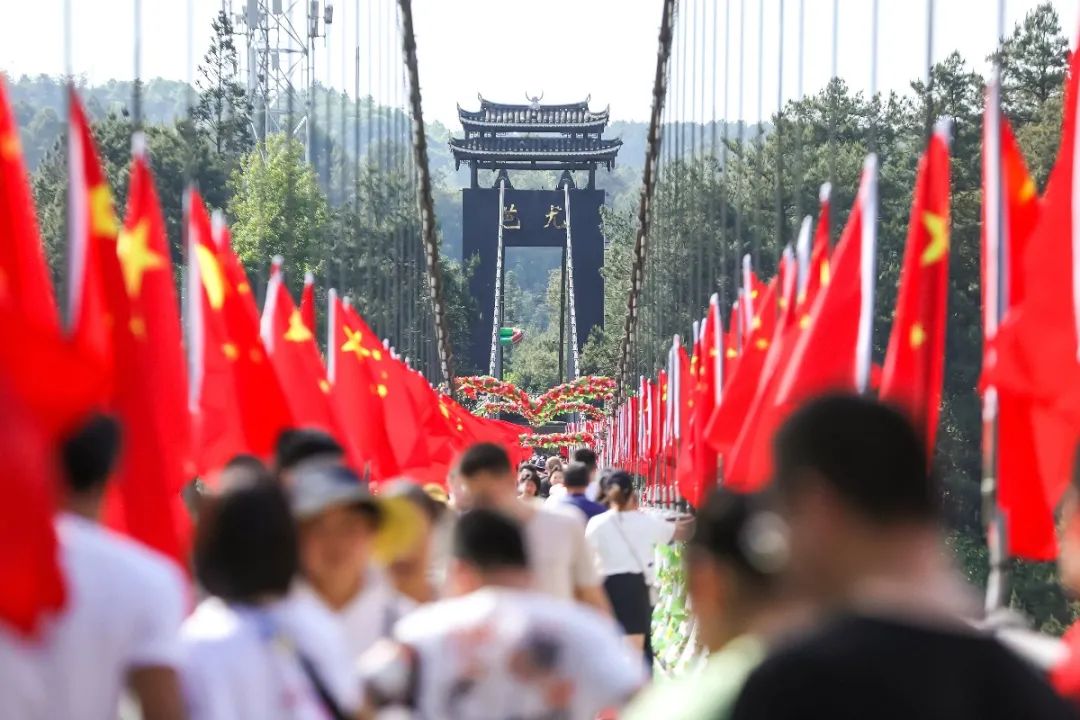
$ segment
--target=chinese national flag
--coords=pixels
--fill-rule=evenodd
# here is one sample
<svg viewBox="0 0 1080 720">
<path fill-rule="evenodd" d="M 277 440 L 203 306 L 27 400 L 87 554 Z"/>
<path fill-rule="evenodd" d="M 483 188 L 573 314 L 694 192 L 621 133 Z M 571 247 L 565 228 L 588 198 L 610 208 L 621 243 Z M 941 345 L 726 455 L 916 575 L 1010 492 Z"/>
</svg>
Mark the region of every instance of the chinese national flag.
<svg viewBox="0 0 1080 720">
<path fill-rule="evenodd" d="M 881 378 L 879 397 L 904 409 L 922 432 L 928 453 L 932 456 L 940 409 L 944 366 L 948 282 L 950 217 L 950 187 L 949 126 L 942 121 L 934 131 L 917 170 L 907 237 L 894 318 Z"/>
<path fill-rule="evenodd" d="M 21 155 L 17 129 L 4 93 L 4 80 L 0 74 L 0 326 L 4 327 L 11 341 L 0 344 L 0 375 L 8 378 L 10 390 L 51 437 L 63 435 L 82 419 L 91 408 L 101 402 L 107 380 L 104 367 L 92 357 L 83 357 L 73 342 L 61 336 L 52 289 L 37 228 L 32 197 Z"/>
<path fill-rule="evenodd" d="M 4 76 L 0 73 L 0 296 L 7 296 L 13 309 L 29 323 L 48 331 L 57 331 L 59 326 L 55 301 L 36 222 L 35 209 L 20 149 L 19 135 L 7 98 Z"/>
<path fill-rule="evenodd" d="M 799 274 L 794 304 L 790 298 L 783 303 L 785 311 L 779 325 L 782 330 L 770 349 L 763 368 L 763 380 L 725 470 L 725 480 L 733 487 L 746 491 L 757 491 L 769 481 L 773 474 L 771 444 L 773 436 L 787 415 L 786 409 L 777 404 L 777 395 L 781 379 L 790 360 L 793 348 L 808 325 L 808 310 L 817 296 L 829 284 L 828 231 L 829 187 L 827 183 L 822 189 L 820 214 L 811 248 L 807 248 L 809 217 L 805 221 L 800 235 L 798 258 Z M 786 294 L 791 292 L 791 287 L 787 286 Z"/>
<path fill-rule="evenodd" d="M 186 566 L 190 519 L 179 495 L 186 481 L 195 474 L 190 457 L 186 392 L 187 387 L 180 320 L 164 223 L 144 148 L 144 137 L 135 135 L 126 220 L 115 241 L 101 240 L 95 249 L 101 272 L 101 284 L 109 314 L 114 349 L 115 377 L 111 408 L 123 425 L 123 447 L 116 476 L 106 495 L 105 522 Z"/>
<path fill-rule="evenodd" d="M 353 443 L 364 464 L 370 463 L 371 476 L 376 482 L 396 476 L 399 468 L 388 439 L 387 419 L 384 413 L 383 401 L 393 395 L 398 408 L 404 400 L 404 388 L 392 387 L 389 378 L 389 365 L 394 362 L 365 322 L 351 306 L 338 298 L 332 289 L 330 293 L 328 356 L 330 380 L 334 399 L 344 435 Z"/>
<path fill-rule="evenodd" d="M 189 396 L 196 466 L 201 476 L 209 478 L 236 454 L 247 453 L 269 459 L 279 433 L 288 426 L 288 413 L 279 384 L 264 350 L 246 276 L 232 252 L 223 219 L 217 213 L 212 222 L 197 191 L 190 190 L 188 202 L 188 313 L 191 336 L 191 386 Z M 233 262 L 240 273 L 239 281 L 225 269 Z"/>
<path fill-rule="evenodd" d="M 314 275 L 309 271 L 305 273 L 304 284 L 301 295 L 300 310 L 301 316 L 309 330 L 314 332 L 316 319 L 315 321 Z"/>
<path fill-rule="evenodd" d="M 984 136 L 984 197 L 992 197 L 996 187 L 1001 187 L 1001 249 L 1005 272 L 999 272 L 999 258 L 988 232 L 983 236 L 984 339 L 983 391 L 996 398 L 998 409 L 998 505 L 1004 515 L 1008 554 L 1033 560 L 1050 560 L 1057 556 L 1054 511 L 1071 476 L 1074 450 L 1080 429 L 1076 384 L 1080 379 L 1080 364 L 1077 359 L 1077 277 L 1073 267 L 1079 254 L 1072 208 L 1077 101 L 1077 55 L 1073 55 L 1066 85 L 1063 128 L 1057 159 L 1041 203 L 1007 121 L 1000 117 L 1000 177 L 996 176 L 990 158 L 996 83 L 988 86 L 988 110 Z M 1005 318 L 999 328 L 993 310 L 998 291 Z M 991 225 L 993 208 L 985 207 L 984 228 Z"/>
<path fill-rule="evenodd" d="M 283 259 L 279 256 L 273 259 L 261 321 L 261 337 L 285 397 L 294 426 L 319 428 L 335 436 L 339 435 L 329 396 L 331 387 L 325 376 L 325 372 L 312 330 L 307 327 L 284 282 L 282 267 Z"/>
<path fill-rule="evenodd" d="M 724 471 L 726 487 L 741 491 L 757 491 L 769 478 L 767 467 L 756 467 L 765 465 L 759 455 L 768 454 L 772 428 L 777 378 L 783 369 L 789 356 L 793 338 L 798 336 L 799 284 L 798 271 L 790 250 L 786 249 L 782 258 L 778 278 L 781 291 L 779 300 L 780 314 L 760 369 L 757 386 L 746 410 L 736 439 L 725 460 Z M 804 225 L 806 235 L 810 229 Z"/>
<path fill-rule="evenodd" d="M 856 203 L 830 260 L 829 285 L 814 298 L 808 312 L 799 322 L 806 326 L 799 335 L 779 382 L 776 404 L 790 409 L 813 395 L 835 390 L 862 391 L 869 387 L 871 338 L 873 315 L 873 285 L 875 278 L 877 177 L 876 158 L 870 155 L 865 163 Z"/>
<path fill-rule="evenodd" d="M 58 475 L 51 462 L 55 454 L 45 429 L 11 389 L 9 378 L 0 375 L 0 426 L 5 430 L 0 436 L 0 474 L 4 479 L 4 501 L 0 505 L 0 575 L 3 579 L 3 590 L 0 594 L 0 623 L 24 636 L 35 637 L 47 614 L 63 609 L 65 601 L 65 588 L 54 521 Z"/>
<path fill-rule="evenodd" d="M 745 291 L 741 299 L 744 317 L 749 316 L 749 331 L 745 336 L 740 355 L 732 371 L 724 392 L 723 402 L 715 408 L 705 428 L 706 440 L 716 452 L 722 455 L 730 451 L 737 438 L 758 386 L 765 360 L 775 332 L 777 317 L 778 278 L 774 277 L 768 284 L 763 294 L 747 303 Z"/>
</svg>

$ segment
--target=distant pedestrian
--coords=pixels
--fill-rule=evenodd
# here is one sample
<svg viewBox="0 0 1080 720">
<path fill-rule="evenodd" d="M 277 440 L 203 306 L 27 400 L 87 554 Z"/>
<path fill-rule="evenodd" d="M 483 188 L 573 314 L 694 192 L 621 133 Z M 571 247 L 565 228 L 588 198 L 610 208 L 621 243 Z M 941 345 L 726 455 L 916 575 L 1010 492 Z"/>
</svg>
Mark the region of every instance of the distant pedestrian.
<svg viewBox="0 0 1080 720">
<path fill-rule="evenodd" d="M 655 556 L 657 547 L 688 538 L 691 525 L 686 522 L 671 522 L 639 509 L 632 477 L 623 470 L 615 470 L 606 476 L 605 489 L 612 508 L 591 518 L 587 524 L 586 539 L 597 555 L 599 569 L 604 578 L 604 587 L 616 617 L 632 645 L 640 651 L 644 651 L 649 636 L 656 589 Z"/>
<path fill-rule="evenodd" d="M 583 463 L 571 463 L 564 473 L 565 494 L 547 499 L 546 506 L 556 509 L 565 508 L 574 508 L 579 511 L 586 521 L 605 512 L 608 508 L 590 499 L 586 495 L 592 476 L 590 468 Z"/>
<path fill-rule="evenodd" d="M 494 510 L 478 509 L 465 513 L 456 523 L 452 543 L 451 598 L 419 609 L 395 627 L 393 643 L 373 650 L 361 665 L 371 710 L 389 706 L 432 720 L 477 720 L 521 718 L 564 718 L 568 720 L 593 720 L 602 710 L 620 708 L 644 682 L 642 663 L 628 651 L 611 619 L 577 604 L 533 590 L 525 539 L 516 520 Z"/>
</svg>

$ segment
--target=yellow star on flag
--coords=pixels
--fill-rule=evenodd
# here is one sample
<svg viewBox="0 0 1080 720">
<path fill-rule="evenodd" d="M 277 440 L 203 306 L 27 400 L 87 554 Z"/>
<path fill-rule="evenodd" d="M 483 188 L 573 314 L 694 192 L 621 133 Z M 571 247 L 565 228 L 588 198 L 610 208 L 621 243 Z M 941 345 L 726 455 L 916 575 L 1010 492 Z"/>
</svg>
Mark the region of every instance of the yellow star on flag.
<svg viewBox="0 0 1080 720">
<path fill-rule="evenodd" d="M 223 355 L 229 360 L 236 360 L 239 355 L 238 347 L 233 343 L 227 342 L 222 345 Z"/>
<path fill-rule="evenodd" d="M 922 324 L 917 322 L 912 325 L 909 334 L 909 342 L 912 348 L 916 349 L 922 346 L 926 342 L 927 334 Z"/>
<path fill-rule="evenodd" d="M 225 279 L 220 265 L 213 251 L 201 244 L 197 244 L 195 250 L 199 268 L 200 277 L 210 305 L 212 309 L 219 310 L 223 307 L 225 291 Z"/>
<path fill-rule="evenodd" d="M 132 229 L 122 228 L 117 239 L 117 255 L 120 262 L 125 288 L 129 297 L 133 299 L 139 297 L 144 276 L 147 271 L 164 268 L 165 264 L 164 258 L 149 247 L 149 222 L 143 218 Z"/>
<path fill-rule="evenodd" d="M 283 336 L 286 341 L 298 343 L 308 341 L 313 338 L 311 331 L 306 326 L 298 309 L 294 309 L 291 314 L 289 320 L 289 326 Z"/>
<path fill-rule="evenodd" d="M 318 383 L 320 390 L 325 394 L 329 394 L 331 387 L 329 382 L 325 379 L 320 379 Z"/>
<path fill-rule="evenodd" d="M 344 325 L 343 329 L 347 339 L 341 347 L 341 352 L 351 352 L 355 354 L 357 358 L 361 359 L 372 356 L 371 351 L 364 347 L 362 343 L 363 335 L 361 331 L 354 330 Z"/>
<path fill-rule="evenodd" d="M 1026 202 L 1036 196 L 1037 190 L 1035 183 L 1031 177 L 1027 177 L 1023 185 L 1020 190 L 1019 197 L 1021 201 Z"/>
<path fill-rule="evenodd" d="M 923 223 L 930 236 L 930 240 L 920 256 L 920 266 L 924 267 L 939 261 L 944 257 L 949 247 L 949 230 L 945 219 L 941 216 L 926 211 L 923 215 Z"/>
<path fill-rule="evenodd" d="M 108 186 L 103 183 L 89 190 L 89 206 L 91 231 L 96 235 L 103 236 L 114 236 L 120 231 L 119 222 L 116 215 L 112 196 Z"/>
</svg>

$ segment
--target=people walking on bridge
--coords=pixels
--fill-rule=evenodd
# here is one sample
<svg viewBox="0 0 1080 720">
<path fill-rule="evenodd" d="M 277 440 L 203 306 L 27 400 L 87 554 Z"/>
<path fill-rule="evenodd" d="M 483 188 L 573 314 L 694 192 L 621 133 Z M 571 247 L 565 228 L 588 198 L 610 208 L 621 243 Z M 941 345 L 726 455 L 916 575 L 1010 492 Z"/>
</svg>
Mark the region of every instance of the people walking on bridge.
<svg viewBox="0 0 1080 720">
<path fill-rule="evenodd" d="M 498 510 L 512 517 L 521 524 L 527 548 L 534 586 L 541 591 L 566 600 L 578 600 L 605 612 L 611 612 L 596 569 L 593 553 L 585 540 L 583 519 L 522 502 L 517 496 L 516 481 L 508 455 L 501 446 L 490 443 L 479 443 L 465 450 L 457 462 L 456 473 L 467 496 L 465 505 L 471 508 L 485 508 Z"/>
<path fill-rule="evenodd" d="M 587 464 L 579 462 L 573 462 L 567 467 L 564 474 L 564 481 L 565 493 L 560 496 L 552 497 L 546 502 L 546 506 L 556 510 L 570 510 L 581 515 L 587 521 L 605 512 L 608 508 L 586 496 L 592 477 L 592 472 Z"/>
</svg>

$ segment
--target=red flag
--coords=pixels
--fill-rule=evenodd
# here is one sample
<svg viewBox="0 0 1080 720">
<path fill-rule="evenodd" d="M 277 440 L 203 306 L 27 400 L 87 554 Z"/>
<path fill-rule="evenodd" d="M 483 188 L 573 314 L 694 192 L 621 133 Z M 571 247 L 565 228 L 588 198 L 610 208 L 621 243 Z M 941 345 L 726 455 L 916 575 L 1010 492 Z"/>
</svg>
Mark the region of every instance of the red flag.
<svg viewBox="0 0 1080 720">
<path fill-rule="evenodd" d="M 268 459 L 272 454 L 276 438 L 290 423 L 280 386 L 263 348 L 249 290 L 245 295 L 238 288 L 249 285 L 232 252 L 222 215 L 216 212 L 212 222 L 197 191 L 189 190 L 187 215 L 188 261 L 188 308 L 190 371 L 189 408 L 191 412 L 196 466 L 201 476 L 209 478 L 236 454 L 248 453 Z M 225 268 L 234 261 L 242 278 L 238 281 L 233 279 Z"/>
<path fill-rule="evenodd" d="M 46 614 L 62 609 L 65 601 L 65 585 L 59 562 L 59 549 L 53 519 L 56 504 L 57 475 L 51 461 L 55 454 L 43 428 L 10 389 L 9 378 L 0 376 L 0 424 L 5 430 L 0 436 L 0 474 L 4 479 L 4 501 L 0 505 L 0 575 L 3 579 L 3 590 L 0 594 L 0 622 L 24 636 L 36 635 Z"/>
<path fill-rule="evenodd" d="M 984 324 L 984 404 L 997 410 L 997 502 L 1006 519 L 1005 530 L 1009 555 L 1035 560 L 1050 560 L 1058 555 L 1053 512 L 1071 475 L 1073 452 L 1080 423 L 1068 393 L 1077 378 L 1075 312 L 1068 299 L 1074 298 L 1076 274 L 1067 259 L 1076 259 L 1070 201 L 1072 191 L 1077 92 L 1076 58 L 1074 54 L 1066 88 L 1063 130 L 1058 158 L 1047 187 L 1046 198 L 1041 203 L 1006 119 L 992 110 L 997 104 L 997 82 L 988 84 L 986 118 L 984 122 L 984 228 L 982 253 Z M 995 126 L 1000 144 L 1000 165 L 995 167 L 989 145 L 995 138 Z M 1004 322 L 998 328 L 997 308 L 1004 310 Z M 1036 347 L 1024 348 L 1025 342 L 1037 342 Z"/>
<path fill-rule="evenodd" d="M 111 327 L 116 372 L 111 408 L 123 425 L 124 441 L 116 478 L 110 486 L 105 505 L 106 523 L 168 556 L 185 568 L 191 519 L 179 495 L 186 481 L 195 474 L 190 457 L 183 345 L 167 239 L 157 194 L 145 155 L 145 139 L 138 133 L 133 140 L 134 150 L 125 223 L 116 240 L 98 239 L 94 249 L 101 272 L 100 283 L 110 315 L 95 321 Z"/>
<path fill-rule="evenodd" d="M 329 377 L 343 433 L 355 446 L 362 463 L 371 463 L 371 477 L 377 481 L 391 478 L 398 473 L 398 465 L 388 438 L 387 418 L 384 414 L 383 400 L 391 395 L 388 367 L 394 362 L 362 318 L 348 305 L 340 300 L 334 290 L 330 290 L 328 345 Z M 404 388 L 394 387 L 395 401 L 400 409 L 403 399 Z"/>
<path fill-rule="evenodd" d="M 790 407 L 815 394 L 832 390 L 864 391 L 870 383 L 873 312 L 873 285 L 876 279 L 876 230 L 877 174 L 876 156 L 870 155 L 866 161 L 855 205 L 830 262 L 831 269 L 828 287 L 814 299 L 805 320 L 807 326 L 795 344 L 777 390 L 777 404 Z"/>
<path fill-rule="evenodd" d="M 0 239 L 0 296 L 8 296 L 13 309 L 27 322 L 46 330 L 56 330 L 59 325 L 53 292 L 37 227 L 34 204 L 21 154 L 18 131 L 7 99 L 5 77 L 0 73 Z"/>
<path fill-rule="evenodd" d="M 314 332 L 315 328 L 314 277 L 313 273 L 309 271 L 305 273 L 304 284 L 301 295 L 300 310 L 301 316 L 308 329 Z"/>
<path fill-rule="evenodd" d="M 261 337 L 285 396 L 294 425 L 316 427 L 335 435 L 339 435 L 329 399 L 331 387 L 327 380 L 313 332 L 305 324 L 284 283 L 282 268 L 283 259 L 279 255 L 273 259 L 261 321 Z"/>
<path fill-rule="evenodd" d="M 881 378 L 879 397 L 906 410 L 922 431 L 927 451 L 932 457 L 940 410 L 944 365 L 948 282 L 950 217 L 950 190 L 949 127 L 947 122 L 939 122 L 920 161 L 917 171 L 907 238 L 892 329 Z"/>
<path fill-rule="evenodd" d="M 752 307 L 752 316 L 747 324 L 750 329 L 743 344 L 740 356 L 731 373 L 724 391 L 723 401 L 713 412 L 705 429 L 705 437 L 714 450 L 720 454 L 728 452 L 736 441 L 744 420 L 757 389 L 763 365 L 775 332 L 777 316 L 777 306 L 778 278 L 774 276 L 757 302 L 748 303 L 745 291 L 741 300 L 743 308 Z"/>
</svg>

